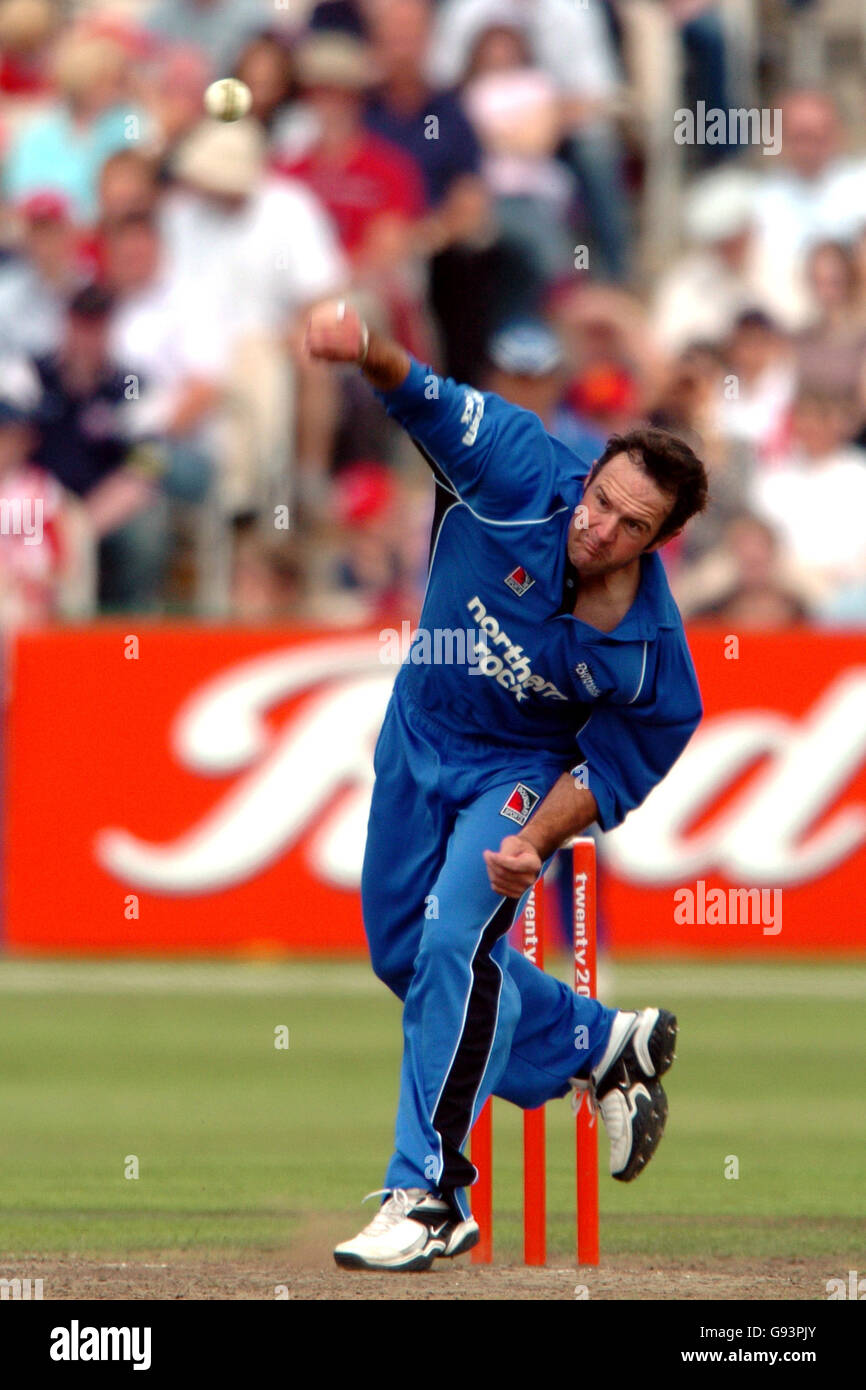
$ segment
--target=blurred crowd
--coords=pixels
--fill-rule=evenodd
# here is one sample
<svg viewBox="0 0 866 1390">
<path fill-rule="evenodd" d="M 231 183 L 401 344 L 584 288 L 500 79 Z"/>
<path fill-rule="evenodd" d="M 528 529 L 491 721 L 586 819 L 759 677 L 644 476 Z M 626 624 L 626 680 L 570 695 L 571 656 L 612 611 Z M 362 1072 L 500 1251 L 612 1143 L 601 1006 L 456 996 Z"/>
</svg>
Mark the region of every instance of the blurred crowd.
<svg viewBox="0 0 866 1390">
<path fill-rule="evenodd" d="M 843 111 L 832 91 L 784 79 L 771 91 L 759 63 L 738 67 L 730 4 L 759 13 L 761 0 L 117 0 L 0 0 L 0 627 L 130 611 L 224 617 L 242 622 L 382 620 L 419 614 L 432 508 L 429 473 L 356 372 L 309 362 L 302 349 L 306 314 L 316 301 L 340 294 L 434 369 L 529 407 L 582 458 L 593 460 L 610 434 L 644 420 L 681 432 L 708 462 L 710 510 L 662 553 L 684 615 L 733 625 L 866 624 L 866 160 L 862 112 Z M 685 166 L 678 239 L 659 273 L 644 273 L 649 140 L 635 98 L 635 51 L 656 34 L 679 56 L 670 97 L 670 150 Z M 779 154 L 725 137 L 675 152 L 674 111 L 686 102 L 724 111 L 743 105 L 782 111 Z M 203 92 L 216 77 L 239 76 L 253 93 L 250 115 L 228 124 L 204 116 Z M 794 22 L 810 0 L 777 0 L 777 20 Z"/>
</svg>

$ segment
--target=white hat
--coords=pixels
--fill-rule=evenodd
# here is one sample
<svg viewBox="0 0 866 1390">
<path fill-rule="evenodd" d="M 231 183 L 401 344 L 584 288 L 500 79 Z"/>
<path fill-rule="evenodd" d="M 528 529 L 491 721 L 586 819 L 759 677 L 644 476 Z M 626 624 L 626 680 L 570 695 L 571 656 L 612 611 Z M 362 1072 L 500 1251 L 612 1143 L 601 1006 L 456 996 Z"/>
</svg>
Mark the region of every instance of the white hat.
<svg viewBox="0 0 866 1390">
<path fill-rule="evenodd" d="M 350 34 L 336 31 L 318 31 L 303 40 L 295 51 L 295 68 L 298 80 L 305 87 L 325 86 L 355 92 L 363 91 L 375 82 L 375 74 L 368 45 Z"/>
<path fill-rule="evenodd" d="M 243 119 L 230 123 L 214 120 L 203 120 L 182 143 L 173 160 L 172 169 L 175 176 L 202 191 L 222 195 L 247 196 L 255 190 L 261 178 L 264 166 L 265 138 L 258 123 L 252 119 Z"/>
<path fill-rule="evenodd" d="M 685 231 L 689 240 L 701 244 L 710 244 L 728 239 L 745 231 L 753 220 L 755 180 L 752 176 L 742 171 L 731 170 L 711 175 L 694 184 L 687 194 L 684 219 Z"/>
<path fill-rule="evenodd" d="M 548 375 L 562 365 L 564 358 L 562 346 L 557 336 L 545 322 L 536 320 L 523 320 L 510 323 L 498 330 L 487 345 L 487 355 L 493 365 L 503 372 L 536 378 Z"/>
</svg>

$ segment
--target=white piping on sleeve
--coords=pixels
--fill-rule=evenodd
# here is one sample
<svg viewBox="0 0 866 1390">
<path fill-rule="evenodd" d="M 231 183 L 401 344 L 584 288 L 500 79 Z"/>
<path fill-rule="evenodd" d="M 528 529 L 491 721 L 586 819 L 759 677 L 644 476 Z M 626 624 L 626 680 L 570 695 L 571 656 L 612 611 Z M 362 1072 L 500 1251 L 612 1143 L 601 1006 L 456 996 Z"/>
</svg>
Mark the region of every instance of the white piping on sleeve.
<svg viewBox="0 0 866 1390">
<path fill-rule="evenodd" d="M 485 524 L 504 527 L 522 525 L 542 524 L 548 522 L 555 516 L 568 509 L 567 504 L 560 507 L 546 516 L 539 518 L 523 518 L 512 520 L 497 520 L 486 517 L 476 511 L 462 496 L 453 480 L 441 463 L 433 454 L 427 445 L 414 438 L 408 430 L 413 441 L 420 450 L 441 473 L 449 485 L 452 492 L 475 518 Z"/>
</svg>

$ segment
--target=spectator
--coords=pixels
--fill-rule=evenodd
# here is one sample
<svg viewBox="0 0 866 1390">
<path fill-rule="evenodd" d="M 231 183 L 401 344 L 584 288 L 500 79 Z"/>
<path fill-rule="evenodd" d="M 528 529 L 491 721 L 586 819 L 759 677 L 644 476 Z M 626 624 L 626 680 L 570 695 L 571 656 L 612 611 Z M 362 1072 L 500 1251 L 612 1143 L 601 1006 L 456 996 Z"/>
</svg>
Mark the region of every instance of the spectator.
<svg viewBox="0 0 866 1390">
<path fill-rule="evenodd" d="M 33 417 L 39 434 L 34 459 L 67 489 L 83 499 L 86 516 L 99 545 L 99 604 L 114 611 L 153 609 L 158 604 L 166 556 L 167 536 L 165 515 L 158 483 L 164 464 L 156 443 L 133 443 L 126 428 L 127 373 L 111 364 L 108 347 L 111 300 L 105 291 L 89 285 L 76 293 L 69 305 L 61 345 L 57 352 L 34 360 L 41 395 Z"/>
<path fill-rule="evenodd" d="M 421 252 L 432 255 L 455 243 L 474 238 L 484 225 L 486 206 L 480 182 L 481 152 L 459 97 L 448 91 L 430 87 L 426 74 L 431 18 L 429 0 L 395 0 L 372 10 L 372 38 L 375 67 L 380 83 L 368 102 L 365 117 L 368 127 L 409 153 L 422 173 L 430 216 L 416 234 L 416 244 Z"/>
<path fill-rule="evenodd" d="M 526 321 L 508 325 L 491 339 L 486 352 L 490 366 L 485 379 L 485 388 L 538 415 L 547 430 L 583 460 L 593 460 L 604 447 L 605 437 L 582 422 L 569 407 L 566 398 L 566 389 L 569 378 L 562 346 L 556 334 L 543 322 Z"/>
<path fill-rule="evenodd" d="M 618 433 L 634 424 L 641 413 L 638 407 L 638 385 L 628 368 L 621 364 L 599 362 L 578 373 L 569 384 L 565 397 L 565 404 L 582 430 L 598 438 L 606 438 L 612 433 Z"/>
<path fill-rule="evenodd" d="M 207 57 L 212 79 L 230 73 L 242 46 L 266 23 L 267 8 L 258 0 L 152 0 L 144 17 L 145 28 L 169 45 L 193 45 Z"/>
<path fill-rule="evenodd" d="M 229 125 L 204 120 L 178 149 L 172 166 L 178 186 L 163 205 L 162 220 L 168 274 L 181 283 L 196 284 L 220 318 L 236 400 L 245 403 L 229 445 L 224 485 L 226 506 L 237 511 L 262 506 L 263 489 L 276 466 L 285 471 L 288 418 L 287 353 L 291 353 L 297 380 L 297 423 L 295 447 L 287 452 L 299 462 L 292 486 L 307 488 L 311 511 L 322 499 L 335 426 L 336 400 L 332 376 L 318 363 L 305 362 L 299 348 L 307 309 L 318 299 L 337 294 L 347 285 L 348 271 L 328 215 L 311 192 L 298 181 L 265 173 L 265 139 L 258 124 L 250 118 Z M 285 502 L 288 477 L 280 479 L 281 501 Z"/>
<path fill-rule="evenodd" d="M 296 54 L 299 80 L 316 120 L 317 136 L 309 150 L 297 161 L 277 165 L 280 171 L 303 181 L 329 212 L 344 248 L 359 273 L 382 271 L 409 258 L 411 247 L 410 230 L 423 211 L 424 195 L 419 172 L 414 162 L 395 145 L 365 130 L 362 120 L 364 93 L 373 80 L 368 51 L 357 41 L 345 35 L 322 33 L 305 40 Z"/>
<path fill-rule="evenodd" d="M 54 72 L 60 100 L 50 109 L 26 122 L 13 136 L 4 171 L 4 186 L 7 196 L 17 201 L 34 192 L 54 191 L 68 198 L 74 220 L 84 227 L 96 218 L 96 193 L 100 167 L 110 154 L 144 138 L 147 126 L 143 114 L 126 100 L 127 58 L 124 48 L 114 39 L 69 31 L 63 36 L 55 53 Z"/>
<path fill-rule="evenodd" d="M 758 310 L 747 310 L 739 316 L 725 348 L 727 373 L 723 392 L 719 402 L 721 431 L 727 438 L 748 444 L 759 458 L 768 457 L 778 448 L 795 388 L 796 371 L 789 339 L 767 315 Z"/>
<path fill-rule="evenodd" d="M 674 586 L 674 593 L 683 610 L 692 621 L 713 621 L 735 631 L 784 627 L 804 621 L 809 615 L 808 603 L 787 576 L 778 534 L 772 527 L 755 515 L 746 512 L 731 518 L 727 524 L 718 551 L 708 556 L 700 572 L 693 570 L 684 587 Z"/>
<path fill-rule="evenodd" d="M 866 318 L 866 212 L 864 218 L 851 243 L 851 247 L 856 266 L 859 295 L 857 309 L 862 318 Z"/>
<path fill-rule="evenodd" d="M 49 0 L 3 0 L 0 12 L 0 93 L 13 98 L 42 98 L 50 89 L 50 70 L 48 58 L 48 46 L 57 28 L 59 17 L 58 8 Z"/>
<path fill-rule="evenodd" d="M 157 166 L 153 157 L 137 149 L 127 149 L 110 156 L 103 165 L 98 183 L 99 217 L 94 226 L 81 240 L 81 254 L 87 265 L 90 279 L 98 281 L 105 277 L 105 237 L 110 228 L 131 218 L 155 216 L 160 194 Z"/>
<path fill-rule="evenodd" d="M 423 313 L 424 286 L 413 253 L 413 227 L 423 213 L 424 193 L 418 170 L 411 159 L 391 143 L 368 131 L 362 123 L 363 93 L 371 79 L 369 55 L 362 45 L 347 35 L 324 33 L 309 38 L 297 51 L 298 75 L 317 125 L 317 136 L 305 156 L 278 168 L 306 184 L 328 210 L 351 264 L 353 284 L 370 292 L 386 307 L 389 330 L 415 356 L 429 361 L 432 351 Z"/>
<path fill-rule="evenodd" d="M 0 267 L 0 356 L 37 356 L 56 350 L 60 340 L 66 303 L 73 290 L 82 280 L 77 255 L 75 231 L 69 219 L 68 205 L 59 194 L 48 192 L 32 194 L 23 200 L 20 209 L 24 230 L 20 254 Z"/>
<path fill-rule="evenodd" d="M 609 29 L 599 6 L 574 4 L 571 0 L 446 0 L 439 6 L 430 63 L 435 80 L 445 86 L 456 84 L 464 75 L 472 46 L 482 28 L 506 19 L 527 25 L 537 64 L 554 80 L 563 100 L 564 123 L 567 134 L 564 152 L 582 190 L 593 243 L 593 265 L 597 273 L 619 281 L 628 277 L 630 255 L 627 196 L 623 179 L 623 151 L 612 117 L 619 99 L 620 78 Z"/>
<path fill-rule="evenodd" d="M 227 365 L 225 339 L 215 305 L 200 292 L 195 281 L 173 282 L 166 272 L 157 223 L 147 216 L 134 215 L 111 225 L 106 237 L 105 278 L 114 302 L 109 342 L 114 360 L 137 377 L 138 399 L 130 405 L 126 420 L 132 437 L 159 437 L 168 447 L 168 466 L 162 485 L 168 495 L 186 501 L 202 501 L 209 491 L 215 451 L 215 413 L 222 400 Z"/>
<path fill-rule="evenodd" d="M 49 474 L 31 462 L 34 436 L 26 406 L 5 396 L 0 401 L 0 500 L 3 506 L 4 525 L 0 530 L 0 631 L 43 623 L 63 615 L 71 616 L 86 610 L 89 573 L 86 537 L 73 501 Z"/>
<path fill-rule="evenodd" d="M 554 157 L 562 138 L 560 102 L 557 86 L 551 76 L 535 66 L 524 29 L 498 24 L 481 29 L 471 51 L 467 77 L 462 88 L 464 103 L 485 151 L 483 170 L 486 183 L 493 194 L 500 235 L 527 264 L 521 291 L 524 302 L 509 307 L 537 311 L 546 286 L 574 269 L 573 239 L 567 221 L 574 186 L 563 166 Z"/>
<path fill-rule="evenodd" d="M 581 423 L 566 402 L 566 388 L 569 377 L 562 344 L 545 322 L 528 320 L 507 325 L 491 338 L 487 348 L 488 370 L 484 380 L 486 389 L 527 410 L 533 410 L 548 432 L 583 459 L 592 459 L 606 445 L 601 436 Z"/>
<path fill-rule="evenodd" d="M 795 339 L 796 364 L 800 381 L 811 386 L 859 396 L 862 424 L 866 415 L 866 322 L 857 261 L 853 250 L 844 244 L 830 241 L 817 244 L 809 255 L 806 268 L 807 280 L 815 310 L 813 321 Z"/>
<path fill-rule="evenodd" d="M 369 6 L 369 0 L 349 0 L 320 0 L 311 9 L 306 26 L 311 32 L 324 31 L 347 33 L 358 39 L 367 40 L 370 36 L 365 11 Z"/>
<path fill-rule="evenodd" d="M 98 187 L 100 223 L 105 226 L 132 216 L 147 216 L 155 211 L 159 194 L 156 166 L 152 158 L 139 150 L 124 149 L 109 157 L 102 166 Z"/>
<path fill-rule="evenodd" d="M 459 380 L 472 380 L 481 368 L 484 347 L 497 311 L 493 287 L 504 282 L 503 255 L 493 247 L 488 197 L 481 176 L 481 149 L 457 94 L 431 86 L 426 73 L 431 33 L 431 8 L 428 0 L 389 0 L 388 4 L 371 6 L 370 23 L 375 64 L 381 80 L 366 109 L 366 122 L 370 129 L 408 153 L 422 172 L 428 213 L 415 224 L 412 241 L 417 255 L 430 259 L 430 302 L 440 330 L 444 370 Z"/>
<path fill-rule="evenodd" d="M 828 603 L 845 588 L 866 584 L 866 454 L 850 443 L 857 414 L 855 401 L 849 396 L 803 388 L 795 401 L 791 446 L 787 457 L 776 469 L 766 469 L 757 475 L 754 488 L 754 509 L 778 529 L 787 553 L 815 602 Z"/>
<path fill-rule="evenodd" d="M 255 37 L 241 53 L 236 68 L 237 75 L 250 86 L 252 95 L 251 113 L 259 122 L 266 135 L 272 160 L 276 166 L 287 166 L 308 154 L 321 132 L 321 127 L 312 104 L 305 99 L 298 79 L 294 49 L 281 34 L 266 32 Z"/>
<path fill-rule="evenodd" d="M 230 607 L 231 616 L 237 621 L 246 624 L 280 623 L 304 619 L 306 598 L 306 574 L 303 554 L 296 539 L 288 536 L 279 541 L 264 539 L 254 526 L 237 527 L 237 538 L 233 553 Z"/>
<path fill-rule="evenodd" d="M 707 110 L 721 110 L 726 112 L 738 104 L 733 98 L 729 72 L 730 66 L 724 25 L 718 0 L 663 0 L 672 20 L 678 30 L 685 58 L 685 104 L 694 107 L 698 101 L 704 101 Z M 725 138 L 718 144 L 695 145 L 690 153 L 700 166 L 709 167 L 738 154 L 738 146 L 730 140 L 726 129 Z"/>
<path fill-rule="evenodd" d="M 357 460 L 339 473 L 334 485 L 332 503 L 336 526 L 336 544 L 331 587 L 339 597 L 337 611 L 343 619 L 373 623 L 384 623 L 397 617 L 416 616 L 420 610 L 420 595 L 415 584 L 416 573 L 415 558 L 407 547 L 407 535 L 412 533 L 408 521 L 405 489 L 398 473 L 376 460 Z M 327 610 L 334 611 L 328 599 Z"/>
<path fill-rule="evenodd" d="M 718 436 L 718 402 L 724 390 L 724 360 L 717 346 L 710 342 L 695 342 L 670 362 L 658 396 L 651 406 L 649 417 L 654 426 L 677 432 L 692 440 L 701 440 L 703 449 L 707 447 L 711 439 Z"/>
<path fill-rule="evenodd" d="M 585 426 L 605 435 L 633 426 L 641 418 L 658 395 L 667 365 L 650 331 L 648 319 L 642 304 L 628 292 L 607 285 L 579 284 L 563 288 L 551 296 L 550 318 L 565 344 L 573 375 L 568 395 L 573 409 L 583 416 Z"/>
<path fill-rule="evenodd" d="M 763 288 L 765 304 L 785 328 L 803 328 L 810 311 L 804 275 L 807 254 L 816 243 L 825 239 L 850 240 L 861 230 L 866 204 L 866 162 L 844 158 L 841 153 L 842 132 L 834 99 L 819 91 L 800 90 L 787 93 L 781 100 L 783 140 L 780 158 L 763 161 L 754 206 L 756 233 L 756 273 Z"/>
<path fill-rule="evenodd" d="M 235 64 L 234 74 L 249 87 L 252 98 L 251 114 L 272 137 L 297 94 L 294 63 L 290 46 L 281 34 L 266 31 L 253 36 L 241 51 Z"/>
<path fill-rule="evenodd" d="M 695 341 L 720 344 L 730 335 L 737 317 L 747 309 L 761 304 L 760 287 L 751 267 L 753 180 L 739 170 L 716 174 L 695 184 L 688 193 L 684 221 L 688 246 L 660 278 L 653 299 L 650 322 L 660 345 L 668 354 L 677 355 Z"/>
<path fill-rule="evenodd" d="M 184 137 L 198 124 L 202 116 L 204 93 L 208 84 L 210 70 L 207 58 L 192 45 L 168 49 L 156 60 L 146 82 L 146 102 L 153 126 L 149 153 L 156 153 L 163 167 L 167 166 L 175 150 Z"/>
<path fill-rule="evenodd" d="M 465 67 L 461 80 L 464 85 L 473 82 L 477 77 L 499 72 L 535 67 L 534 52 L 525 18 L 505 8 L 498 17 L 493 16 L 478 28 L 474 35 L 466 57 Z"/>
<path fill-rule="evenodd" d="M 747 442 L 726 437 L 720 429 L 719 403 L 724 397 L 725 371 L 723 358 L 715 345 L 695 343 L 672 362 L 659 396 L 649 413 L 650 424 L 678 433 L 699 452 L 708 470 L 710 485 L 707 507 L 665 560 L 682 565 L 692 564 L 721 543 L 724 530 L 734 518 L 748 508 L 755 465 L 754 451 Z"/>
<path fill-rule="evenodd" d="M 163 206 L 163 223 L 171 270 L 183 280 L 196 280 L 226 313 L 223 329 L 231 338 L 244 330 L 286 333 L 290 325 L 314 300 L 340 292 L 347 274 L 330 221 L 316 198 L 297 181 L 266 175 L 264 140 L 255 121 L 243 120 L 227 125 L 203 120 L 178 150 L 172 169 L 178 186 Z"/>
</svg>

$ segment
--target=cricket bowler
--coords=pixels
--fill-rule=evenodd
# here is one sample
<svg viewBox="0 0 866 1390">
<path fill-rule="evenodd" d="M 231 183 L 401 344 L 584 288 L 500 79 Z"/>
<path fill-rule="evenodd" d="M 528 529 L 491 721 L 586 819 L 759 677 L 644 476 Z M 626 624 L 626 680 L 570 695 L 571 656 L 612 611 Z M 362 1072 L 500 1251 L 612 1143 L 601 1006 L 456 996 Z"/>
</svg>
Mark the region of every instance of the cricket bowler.
<svg viewBox="0 0 866 1390">
<path fill-rule="evenodd" d="M 316 306 L 308 319 L 305 350 L 316 360 L 357 364 L 388 412 L 408 433 L 433 470 L 436 497 L 428 579 L 416 643 L 437 632 L 468 632 L 467 660 L 450 664 L 410 651 L 397 676 L 374 754 L 375 777 L 362 878 L 363 916 L 374 972 L 403 1002 L 403 1055 L 395 1144 L 376 1216 L 357 1236 L 334 1249 L 338 1266 L 412 1272 L 470 1250 L 480 1238 L 465 1193 L 478 1174 L 463 1152 L 476 1117 L 491 1094 L 530 1109 L 575 1090 L 589 1090 L 610 1136 L 610 1174 L 623 1182 L 635 1178 L 654 1154 L 668 1115 L 661 1078 L 673 1061 L 677 1027 L 674 1016 L 660 1007 L 625 1013 L 584 998 L 525 959 L 507 940 L 529 890 L 559 846 L 593 824 L 610 831 L 666 776 L 700 721 L 702 708 L 695 672 L 658 550 L 707 504 L 707 476 L 702 460 L 676 435 L 649 427 L 611 438 L 591 468 L 546 431 L 536 414 L 436 374 L 385 336 L 372 332 L 346 300 Z"/>
</svg>

